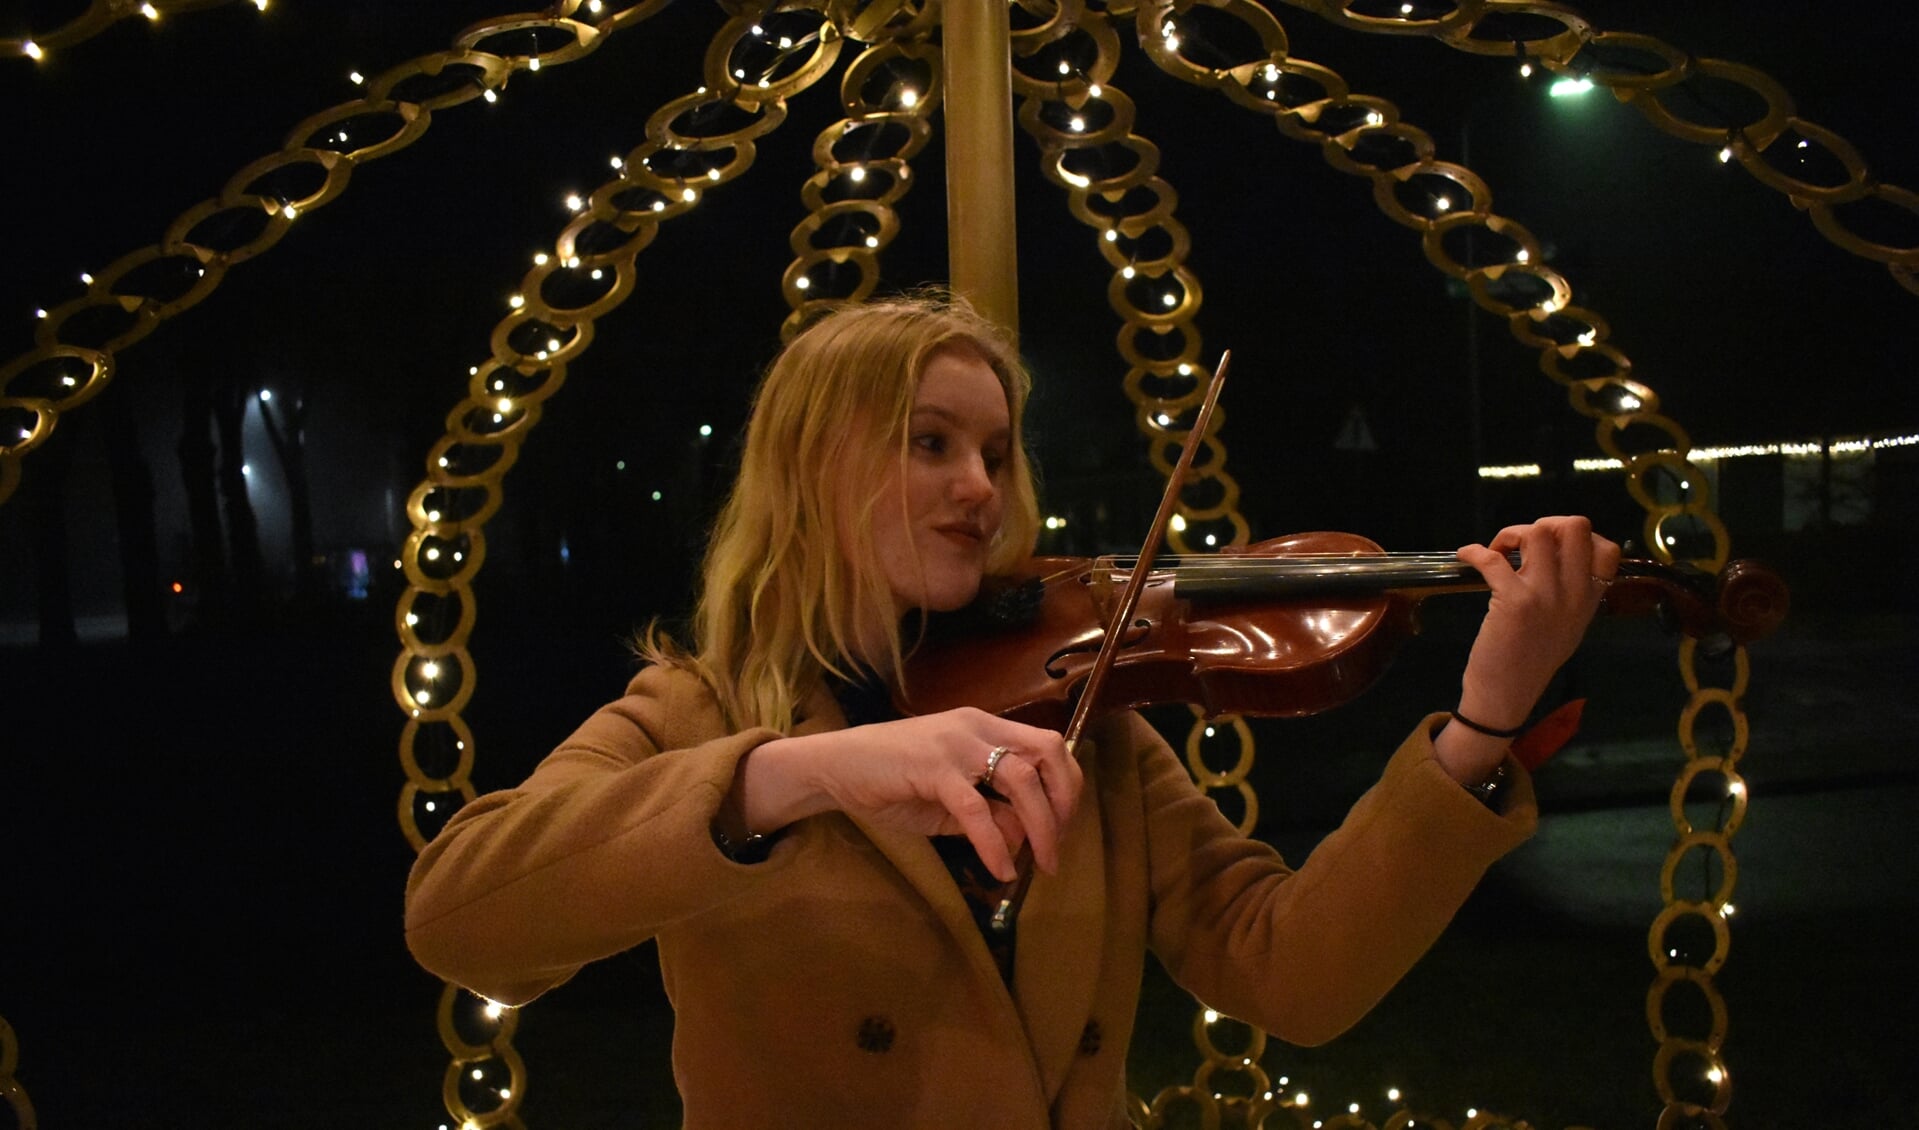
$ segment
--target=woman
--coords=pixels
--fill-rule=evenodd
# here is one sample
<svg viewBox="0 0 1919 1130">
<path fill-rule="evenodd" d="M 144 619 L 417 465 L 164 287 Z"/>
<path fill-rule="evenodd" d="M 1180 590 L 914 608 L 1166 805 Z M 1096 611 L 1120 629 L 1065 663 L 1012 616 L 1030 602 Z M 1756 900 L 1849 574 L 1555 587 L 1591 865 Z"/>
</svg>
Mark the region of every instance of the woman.
<svg viewBox="0 0 1919 1130">
<path fill-rule="evenodd" d="M 1487 866 L 1529 834 L 1536 818 L 1529 783 L 1494 730 L 1518 726 L 1581 636 L 1619 553 L 1578 518 L 1547 519 L 1458 552 L 1487 579 L 1494 595 L 1465 672 L 1458 710 L 1422 720 L 1339 829 L 1295 872 L 1268 847 L 1238 835 L 1158 736 L 1132 713 L 1097 722 L 1075 760 L 1057 735 L 970 709 L 897 719 L 882 686 L 915 641 L 901 625 L 972 601 L 983 577 L 1030 554 L 1038 522 L 1019 426 L 1029 380 L 1005 338 L 960 303 L 920 299 L 849 308 L 820 321 L 782 351 L 757 393 L 738 481 L 711 537 L 692 652 L 657 643 L 624 697 L 596 713 L 518 788 L 481 797 L 461 811 L 419 856 L 408 890 L 408 943 L 426 968 L 498 1001 L 524 1003 L 591 962 L 654 938 L 676 1018 L 674 1065 L 688 1126 L 1124 1126 L 1124 1066 L 1147 948 L 1206 1004 L 1296 1043 L 1322 1043 L 1358 1020 L 1430 945 Z M 980 925 L 1024 841 L 1039 867 L 1010 942 Z"/>
</svg>

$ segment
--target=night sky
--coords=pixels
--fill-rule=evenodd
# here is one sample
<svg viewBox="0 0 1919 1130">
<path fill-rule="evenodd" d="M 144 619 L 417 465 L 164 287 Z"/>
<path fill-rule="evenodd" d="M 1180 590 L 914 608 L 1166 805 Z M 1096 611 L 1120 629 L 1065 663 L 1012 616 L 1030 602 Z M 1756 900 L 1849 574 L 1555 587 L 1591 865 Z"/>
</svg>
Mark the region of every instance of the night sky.
<svg viewBox="0 0 1919 1130">
<path fill-rule="evenodd" d="M 699 50 L 721 15 L 687 3 L 619 35 L 579 62 L 515 76 L 498 105 L 471 103 L 440 112 L 420 142 L 357 169 L 341 197 L 304 217 L 278 246 L 233 270 L 209 299 L 122 353 L 113 395 L 129 398 L 158 481 L 162 530 L 183 524 L 173 459 L 180 372 L 229 366 L 308 389 L 320 545 L 390 544 L 402 531 L 396 509 L 529 259 L 565 224 L 564 195 L 597 185 L 657 104 L 698 84 Z M 1230 346 L 1238 359 L 1224 436 L 1256 535 L 1327 525 L 1358 527 L 1399 549 L 1473 537 L 1468 369 L 1478 356 L 1485 461 L 1563 463 L 1596 452 L 1590 428 L 1498 321 L 1472 307 L 1371 200 L 1370 186 L 1209 92 L 1168 80 L 1131 51 L 1115 83 L 1140 104 L 1138 131 L 1159 143 L 1207 298 L 1199 320 L 1208 358 Z M 1919 423 L 1906 344 L 1915 295 L 1823 239 L 1783 196 L 1650 125 L 1602 92 L 1558 100 L 1504 59 L 1462 54 L 1422 38 L 1361 35 L 1285 10 L 1294 55 L 1337 69 L 1356 91 L 1383 95 L 1490 183 L 1495 211 L 1530 226 L 1582 305 L 1597 311 L 1669 414 L 1705 445 L 1899 432 Z M 457 27 L 506 9 L 485 3 L 276 4 L 264 15 L 247 3 L 122 25 L 38 64 L 3 67 L 6 213 L 0 332 L 10 352 L 29 345 L 34 311 L 77 296 L 80 274 L 146 243 L 248 161 L 273 151 L 295 121 L 355 95 L 347 77 L 443 47 Z M 771 353 L 783 307 L 777 288 L 813 135 L 833 110 L 826 82 L 798 98 L 746 177 L 721 187 L 641 253 L 637 293 L 604 319 L 508 483 L 513 506 L 548 472 L 565 482 L 589 473 L 625 505 L 695 481 L 703 496 L 673 513 L 671 544 L 690 545 L 728 458 L 750 380 Z M 1073 503 L 1083 481 L 1119 473 L 1151 495 L 1113 353 L 1104 264 L 1018 136 L 1024 345 L 1039 375 L 1032 440 L 1061 506 Z M 1881 19 L 1708 5 L 1614 4 L 1588 14 L 1603 28 L 1649 32 L 1695 52 L 1752 64 L 1779 78 L 1807 117 L 1850 140 L 1884 181 L 1919 185 L 1918 110 L 1895 6 Z M 920 186 L 900 203 L 905 230 L 884 264 L 892 286 L 943 276 L 942 158 L 937 143 L 919 157 Z M 268 549 L 285 539 L 284 502 L 263 433 L 249 437 Z M 1339 464 L 1331 442 L 1357 409 L 1380 444 L 1366 469 Z M 79 479 L 98 487 L 98 441 L 82 409 L 60 428 L 85 449 Z M 1704 91 L 1705 105 L 1675 97 L 1674 108 L 1703 119 L 1739 108 L 1725 91 Z M 110 529 L 80 522 L 84 558 L 110 559 Z M 103 575 L 77 578 L 86 603 L 106 602 L 118 584 Z M 1910 242 L 1919 220 L 1895 215 L 1883 230 Z M 1136 536 L 1133 520 L 1101 532 L 1118 545 Z M 183 554 L 178 537 L 162 542 L 170 566 Z M 26 611 L 10 584 L 7 616 Z"/>
</svg>

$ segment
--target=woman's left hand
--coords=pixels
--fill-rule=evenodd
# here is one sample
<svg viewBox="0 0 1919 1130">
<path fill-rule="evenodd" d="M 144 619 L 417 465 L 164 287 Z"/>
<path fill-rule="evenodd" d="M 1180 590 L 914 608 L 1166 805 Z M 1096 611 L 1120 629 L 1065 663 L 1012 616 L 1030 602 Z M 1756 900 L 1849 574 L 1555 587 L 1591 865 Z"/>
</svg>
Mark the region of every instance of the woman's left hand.
<svg viewBox="0 0 1919 1130">
<path fill-rule="evenodd" d="M 1492 593 L 1488 610 L 1472 648 L 1463 678 L 1459 712 L 1491 728 L 1506 729 L 1522 726 L 1557 670 L 1576 650 L 1619 564 L 1620 546 L 1594 533 L 1586 517 L 1547 517 L 1501 530 L 1489 546 L 1470 545 L 1457 550 L 1458 559 L 1480 571 Z M 1442 761 L 1455 777 L 1470 784 L 1486 776 L 1503 756 L 1504 743 L 1491 747 L 1478 742 L 1458 766 Z M 1504 555 L 1518 549 L 1522 562 L 1515 570 Z"/>
</svg>

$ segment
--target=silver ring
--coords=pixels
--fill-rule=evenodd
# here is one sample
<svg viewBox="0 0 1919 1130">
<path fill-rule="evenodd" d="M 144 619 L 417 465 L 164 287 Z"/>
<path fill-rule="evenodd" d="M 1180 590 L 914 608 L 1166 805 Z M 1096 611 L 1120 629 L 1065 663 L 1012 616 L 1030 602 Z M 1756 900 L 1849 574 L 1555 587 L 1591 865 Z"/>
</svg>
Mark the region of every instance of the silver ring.
<svg viewBox="0 0 1919 1130">
<path fill-rule="evenodd" d="M 981 787 L 988 789 L 992 789 L 994 775 L 998 765 L 1004 756 L 1011 752 L 1007 746 L 996 746 L 989 752 L 984 770 L 978 782 Z"/>
</svg>

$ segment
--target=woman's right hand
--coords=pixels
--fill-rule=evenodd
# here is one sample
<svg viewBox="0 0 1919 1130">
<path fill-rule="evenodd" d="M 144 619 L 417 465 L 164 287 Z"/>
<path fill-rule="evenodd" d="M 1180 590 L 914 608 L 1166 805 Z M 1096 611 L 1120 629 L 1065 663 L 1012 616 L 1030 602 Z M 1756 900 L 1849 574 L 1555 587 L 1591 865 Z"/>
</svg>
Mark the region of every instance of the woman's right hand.
<svg viewBox="0 0 1919 1130">
<path fill-rule="evenodd" d="M 1057 732 L 1018 723 L 969 707 L 941 713 L 768 742 L 742 758 L 728 802 L 747 832 L 769 832 L 810 814 L 838 809 L 880 826 L 927 835 L 966 834 L 987 868 L 1004 881 L 1015 878 L 1014 851 L 1028 841 L 1041 871 L 1057 871 L 1060 833 L 1078 806 L 1083 773 Z M 991 780 L 993 799 L 978 787 L 993 749 L 1005 747 Z"/>
</svg>

